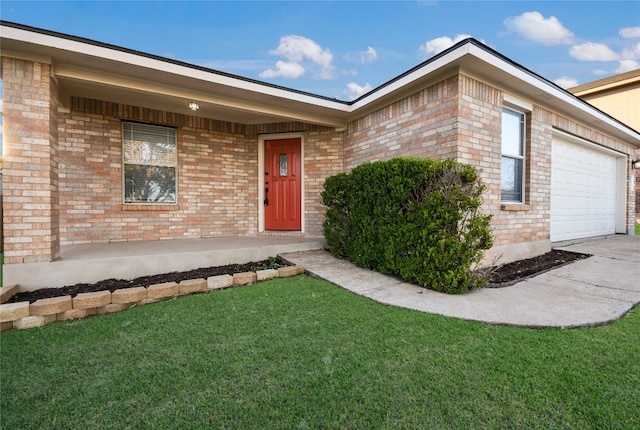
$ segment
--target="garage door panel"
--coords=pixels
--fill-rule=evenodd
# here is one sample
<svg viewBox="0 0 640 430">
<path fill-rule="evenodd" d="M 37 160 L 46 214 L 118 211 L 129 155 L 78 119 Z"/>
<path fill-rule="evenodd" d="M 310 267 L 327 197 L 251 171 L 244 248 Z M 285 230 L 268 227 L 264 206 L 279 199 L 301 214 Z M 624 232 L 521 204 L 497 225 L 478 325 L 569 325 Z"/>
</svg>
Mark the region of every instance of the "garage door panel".
<svg viewBox="0 0 640 430">
<path fill-rule="evenodd" d="M 616 188 L 617 184 L 617 162 L 615 156 L 595 150 L 587 146 L 558 139 L 554 139 L 552 151 L 551 229 L 551 241 L 557 241 L 611 234 L 615 233 L 616 226 L 617 202 Z"/>
</svg>

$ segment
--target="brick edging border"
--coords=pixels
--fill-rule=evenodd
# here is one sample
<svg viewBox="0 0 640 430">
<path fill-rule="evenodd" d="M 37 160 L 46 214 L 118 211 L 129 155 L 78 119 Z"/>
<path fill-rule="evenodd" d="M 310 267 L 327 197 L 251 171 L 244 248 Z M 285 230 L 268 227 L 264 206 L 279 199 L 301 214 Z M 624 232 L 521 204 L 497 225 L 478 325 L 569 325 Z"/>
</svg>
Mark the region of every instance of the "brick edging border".
<svg viewBox="0 0 640 430">
<path fill-rule="evenodd" d="M 144 305 L 182 296 L 249 284 L 275 278 L 282 278 L 294 276 L 304 273 L 304 266 L 286 266 L 282 268 L 213 276 L 206 279 L 201 278 L 151 285 L 147 287 L 133 287 L 118 289 L 112 293 L 108 290 L 88 293 L 81 293 L 72 298 L 70 295 L 36 300 L 33 304 L 27 301 L 15 303 L 4 303 L 19 292 L 19 285 L 14 285 L 0 288 L 0 328 L 0 333 L 12 329 L 25 329 L 43 326 L 53 322 L 80 319 L 95 315 L 100 315 L 122 311 L 134 306 Z"/>
</svg>

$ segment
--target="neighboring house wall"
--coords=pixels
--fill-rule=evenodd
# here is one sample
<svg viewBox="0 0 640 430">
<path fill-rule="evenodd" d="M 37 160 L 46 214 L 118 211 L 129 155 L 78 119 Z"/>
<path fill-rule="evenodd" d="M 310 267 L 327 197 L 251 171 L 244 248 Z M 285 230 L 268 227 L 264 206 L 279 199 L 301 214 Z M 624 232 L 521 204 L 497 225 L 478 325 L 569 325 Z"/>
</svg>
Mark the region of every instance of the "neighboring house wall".
<svg viewBox="0 0 640 430">
<path fill-rule="evenodd" d="M 628 86 L 609 91 L 602 92 L 587 96 L 580 96 L 586 101 L 624 123 L 637 130 L 640 130 L 640 76 L 637 82 L 633 85 Z"/>
<path fill-rule="evenodd" d="M 568 89 L 570 92 L 588 102 L 594 106 L 636 130 L 640 130 L 640 69 L 636 69 L 625 73 L 609 77 Z"/>
</svg>

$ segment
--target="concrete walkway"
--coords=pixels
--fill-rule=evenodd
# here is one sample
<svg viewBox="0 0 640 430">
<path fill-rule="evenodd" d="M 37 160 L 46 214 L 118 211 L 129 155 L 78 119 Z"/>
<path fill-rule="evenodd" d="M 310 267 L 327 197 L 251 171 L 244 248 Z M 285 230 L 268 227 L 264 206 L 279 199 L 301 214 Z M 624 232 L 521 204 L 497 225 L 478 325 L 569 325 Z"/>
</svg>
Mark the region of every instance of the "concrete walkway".
<svg viewBox="0 0 640 430">
<path fill-rule="evenodd" d="M 384 304 L 468 320 L 474 320 L 497 324 L 531 327 L 572 327 L 598 325 L 618 319 L 640 302 L 640 237 L 617 235 L 582 241 L 574 244 L 564 243 L 556 244 L 555 248 L 571 251 L 592 254 L 590 258 L 572 263 L 504 288 L 485 288 L 462 295 L 449 295 L 428 290 L 403 282 L 395 278 L 357 267 L 349 262 L 334 258 L 329 252 L 318 250 L 284 254 L 285 258 L 293 263 L 303 265 L 308 272 L 353 292 Z"/>
</svg>

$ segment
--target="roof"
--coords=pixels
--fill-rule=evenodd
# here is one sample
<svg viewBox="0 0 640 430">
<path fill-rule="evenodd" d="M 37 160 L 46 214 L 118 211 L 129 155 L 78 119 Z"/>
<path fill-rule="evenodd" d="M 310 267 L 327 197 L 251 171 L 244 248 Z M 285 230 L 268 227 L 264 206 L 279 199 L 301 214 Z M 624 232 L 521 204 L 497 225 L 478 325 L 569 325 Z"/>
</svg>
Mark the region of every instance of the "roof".
<svg viewBox="0 0 640 430">
<path fill-rule="evenodd" d="M 139 106 L 179 113 L 192 114 L 188 109 L 188 102 L 195 101 L 200 105 L 199 116 L 246 124 L 255 124 L 288 121 L 300 121 L 342 129 L 351 121 L 455 73 L 465 73 L 516 96 L 597 128 L 636 147 L 640 147 L 640 133 L 632 129 L 565 90 L 472 38 L 466 39 L 351 102 L 347 102 L 296 90 L 87 39 L 0 20 L 0 47 L 2 55 L 51 63 L 58 84 L 60 103 L 68 108 L 71 94 L 118 103 L 131 104 L 132 98 Z"/>
<path fill-rule="evenodd" d="M 577 96 L 586 96 L 598 92 L 622 87 L 640 82 L 640 69 L 636 69 L 631 71 L 594 81 L 574 87 L 568 89 L 568 91 Z"/>
</svg>

